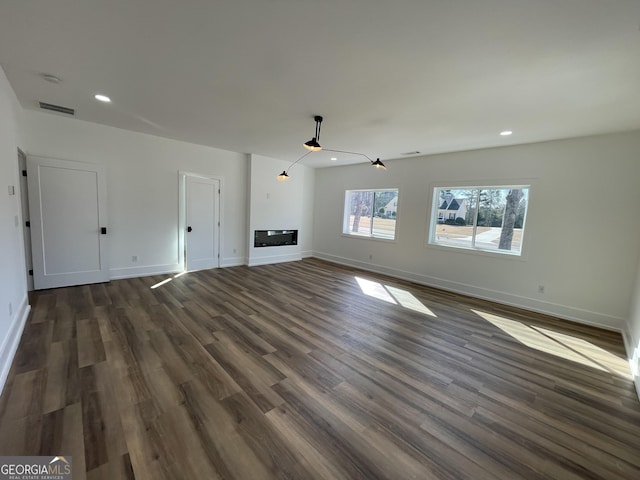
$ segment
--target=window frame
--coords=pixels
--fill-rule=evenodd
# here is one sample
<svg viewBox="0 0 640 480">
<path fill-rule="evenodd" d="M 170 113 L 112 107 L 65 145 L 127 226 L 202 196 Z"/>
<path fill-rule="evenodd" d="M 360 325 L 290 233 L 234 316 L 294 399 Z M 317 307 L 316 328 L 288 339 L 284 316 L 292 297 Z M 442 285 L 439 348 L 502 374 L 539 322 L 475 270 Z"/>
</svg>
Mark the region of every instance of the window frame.
<svg viewBox="0 0 640 480">
<path fill-rule="evenodd" d="M 526 258 L 525 241 L 525 234 L 534 181 L 526 181 L 518 180 L 507 183 L 493 183 L 481 184 L 464 182 L 435 184 L 430 185 L 431 195 L 431 208 L 427 223 L 427 239 L 426 246 L 443 250 L 480 255 L 485 255 L 524 260 Z M 522 237 L 519 251 L 499 249 L 488 249 L 475 246 L 475 239 L 478 226 L 477 221 L 479 208 L 476 208 L 473 224 L 472 245 L 455 245 L 437 242 L 435 238 L 437 225 L 441 224 L 441 220 L 446 222 L 446 214 L 440 219 L 439 210 L 440 203 L 439 192 L 443 190 L 479 190 L 475 200 L 479 205 L 479 195 L 482 190 L 509 190 L 512 189 L 527 189 L 526 202 L 522 226 Z"/>
<path fill-rule="evenodd" d="M 343 214 L 341 230 L 341 236 L 349 238 L 355 238 L 393 243 L 397 241 L 398 237 L 399 197 L 399 187 L 386 187 L 382 188 L 360 188 L 344 189 Z M 349 195 L 353 192 L 371 192 L 374 196 L 376 192 L 387 192 L 391 191 L 395 192 L 396 196 L 395 216 L 393 218 L 395 221 L 393 234 L 393 238 L 381 236 L 375 236 L 373 233 L 374 224 L 373 220 L 375 214 L 371 216 L 370 227 L 370 235 L 350 232 L 351 216 L 349 201 Z M 375 204 L 375 196 L 373 201 Z"/>
</svg>

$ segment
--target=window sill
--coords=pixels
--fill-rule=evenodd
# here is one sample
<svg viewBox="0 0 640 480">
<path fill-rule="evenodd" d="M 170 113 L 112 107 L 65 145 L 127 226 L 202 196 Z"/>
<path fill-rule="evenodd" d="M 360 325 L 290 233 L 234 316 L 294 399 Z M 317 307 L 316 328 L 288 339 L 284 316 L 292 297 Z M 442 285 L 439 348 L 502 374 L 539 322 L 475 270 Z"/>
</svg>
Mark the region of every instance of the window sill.
<svg viewBox="0 0 640 480">
<path fill-rule="evenodd" d="M 500 251 L 498 250 L 494 251 L 477 249 L 469 247 L 457 246 L 452 246 L 437 244 L 438 243 L 427 242 L 425 246 L 432 249 L 454 253 L 460 253 L 470 255 L 481 256 L 511 260 L 522 261 L 526 261 L 526 251 L 523 250 L 519 253 L 512 253 L 509 251 Z"/>
<path fill-rule="evenodd" d="M 341 233 L 342 238 L 352 238 L 366 240 L 372 240 L 377 242 L 390 243 L 392 244 L 397 243 L 397 236 L 395 239 L 391 239 L 379 237 L 374 237 L 362 235 L 358 235 L 352 234 Z"/>
</svg>

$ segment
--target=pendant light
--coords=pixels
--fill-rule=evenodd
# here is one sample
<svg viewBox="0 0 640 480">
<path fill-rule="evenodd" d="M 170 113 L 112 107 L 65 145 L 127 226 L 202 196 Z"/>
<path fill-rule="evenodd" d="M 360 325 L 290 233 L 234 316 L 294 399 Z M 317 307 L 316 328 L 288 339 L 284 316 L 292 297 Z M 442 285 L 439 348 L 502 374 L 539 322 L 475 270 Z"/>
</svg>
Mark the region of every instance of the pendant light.
<svg viewBox="0 0 640 480">
<path fill-rule="evenodd" d="M 381 162 L 379 158 L 377 158 L 375 162 L 373 161 L 372 160 L 371 164 L 376 167 L 374 168 L 386 170 L 386 166 Z"/>
<path fill-rule="evenodd" d="M 316 123 L 315 132 L 315 136 L 310 140 L 304 143 L 304 147 L 308 150 L 312 152 L 319 151 L 323 149 L 319 143 L 321 124 L 323 120 L 323 116 L 315 116 L 314 119 Z"/>
<path fill-rule="evenodd" d="M 311 153 L 319 151 L 323 149 L 319 143 L 321 126 L 323 120 L 323 116 L 315 115 L 314 119 L 316 123 L 315 132 L 315 136 L 310 140 L 304 143 L 304 146 L 308 151 L 291 164 L 287 170 L 285 170 L 277 176 L 277 181 L 286 181 L 290 178 L 288 174 L 291 168 L 301 160 Z M 328 149 L 324 149 L 327 152 L 331 152 L 362 156 L 368 159 L 372 165 L 378 169 L 386 170 L 386 166 L 381 161 L 378 157 L 374 162 L 370 157 L 363 153 L 339 150 Z"/>
</svg>

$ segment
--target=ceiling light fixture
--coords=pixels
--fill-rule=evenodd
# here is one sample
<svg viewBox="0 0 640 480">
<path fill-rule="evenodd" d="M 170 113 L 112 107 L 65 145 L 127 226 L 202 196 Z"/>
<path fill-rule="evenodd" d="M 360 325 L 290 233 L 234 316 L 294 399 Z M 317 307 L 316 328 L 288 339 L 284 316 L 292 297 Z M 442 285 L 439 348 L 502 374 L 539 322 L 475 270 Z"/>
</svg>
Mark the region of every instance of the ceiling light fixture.
<svg viewBox="0 0 640 480">
<path fill-rule="evenodd" d="M 314 119 L 316 123 L 315 132 L 315 136 L 310 140 L 304 143 L 304 147 L 308 150 L 313 152 L 322 150 L 321 144 L 319 144 L 321 125 L 323 118 L 322 116 L 315 116 Z"/>
<path fill-rule="evenodd" d="M 277 176 L 277 181 L 285 181 L 290 179 L 288 173 L 292 167 L 311 153 L 323 150 L 319 143 L 321 124 L 323 120 L 323 116 L 316 115 L 314 118 L 316 125 L 315 136 L 310 140 L 304 143 L 304 147 L 309 151 L 307 152 L 292 163 L 287 170 L 283 170 L 283 172 Z M 376 167 L 378 169 L 386 170 L 386 166 L 381 161 L 378 157 L 374 162 L 370 157 L 363 153 L 348 151 L 329 149 L 324 148 L 324 151 L 329 152 L 363 156 L 369 160 L 372 166 Z M 338 159 L 335 157 L 331 157 L 332 162 Z"/>
<path fill-rule="evenodd" d="M 381 162 L 379 158 L 377 158 L 376 161 L 370 163 L 376 168 L 386 170 L 386 166 Z"/>
<path fill-rule="evenodd" d="M 500 132 L 500 135 L 503 136 L 508 136 L 512 134 L 514 132 L 507 130 L 505 131 Z"/>
<path fill-rule="evenodd" d="M 93 97 L 97 100 L 102 101 L 100 102 L 110 103 L 111 101 L 111 100 L 108 96 L 100 94 L 97 94 Z"/>
</svg>

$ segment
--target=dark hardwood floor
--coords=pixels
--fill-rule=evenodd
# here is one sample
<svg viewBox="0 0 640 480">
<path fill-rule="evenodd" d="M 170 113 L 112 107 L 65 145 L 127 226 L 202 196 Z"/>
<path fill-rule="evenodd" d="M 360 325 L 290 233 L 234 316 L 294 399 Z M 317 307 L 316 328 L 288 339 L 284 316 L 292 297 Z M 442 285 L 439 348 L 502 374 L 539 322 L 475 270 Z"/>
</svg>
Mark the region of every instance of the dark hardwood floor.
<svg viewBox="0 0 640 480">
<path fill-rule="evenodd" d="M 140 278 L 38 292 L 0 404 L 0 455 L 71 455 L 76 479 L 294 479 L 636 479 L 640 478 L 640 409 L 618 334 L 310 259 L 300 262 L 254 267 L 236 267 L 169 276 Z"/>
</svg>

